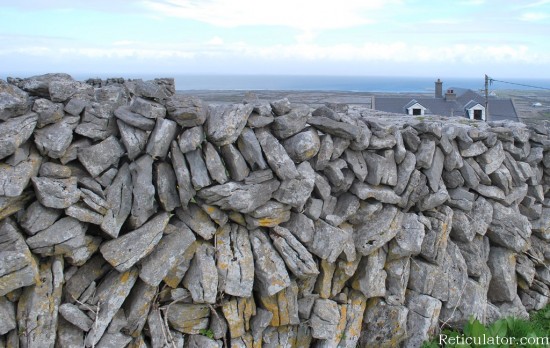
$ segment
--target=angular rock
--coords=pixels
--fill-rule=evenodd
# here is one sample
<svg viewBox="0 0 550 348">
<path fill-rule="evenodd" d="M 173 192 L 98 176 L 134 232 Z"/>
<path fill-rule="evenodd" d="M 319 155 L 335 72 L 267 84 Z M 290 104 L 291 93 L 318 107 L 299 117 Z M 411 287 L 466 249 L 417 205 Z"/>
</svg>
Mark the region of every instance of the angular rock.
<svg viewBox="0 0 550 348">
<path fill-rule="evenodd" d="M 10 302 L 6 297 L 2 296 L 0 299 L 0 335 L 6 335 L 8 332 L 17 328 L 15 307 L 14 303 Z"/>
<path fill-rule="evenodd" d="M 59 308 L 59 312 L 67 321 L 81 329 L 83 331 L 88 332 L 91 328 L 94 322 L 90 318 L 75 305 L 68 303 L 64 303 Z"/>
<path fill-rule="evenodd" d="M 273 318 L 273 314 L 269 311 L 262 308 L 256 308 L 256 314 L 251 318 L 250 323 L 251 332 L 255 343 L 257 342 L 261 345 L 261 342 L 264 330 L 268 327 Z"/>
<path fill-rule="evenodd" d="M 161 119 L 157 119 L 155 127 L 151 133 L 148 141 L 146 149 L 146 153 L 155 158 L 159 158 L 164 159 L 166 156 L 170 147 L 171 142 L 175 138 L 177 130 L 177 126 L 176 122 L 166 119 L 159 118 Z"/>
<path fill-rule="evenodd" d="M 248 118 L 252 112 L 253 108 L 250 104 L 236 104 L 232 105 L 221 105 L 216 107 L 211 110 L 211 114 L 206 123 L 206 136 L 214 145 L 221 146 L 233 143 L 236 141 L 247 122 Z"/>
<path fill-rule="evenodd" d="M 291 104 L 287 98 L 284 98 L 270 102 L 270 105 L 272 110 L 275 115 L 280 116 L 284 115 L 291 111 Z"/>
<path fill-rule="evenodd" d="M 477 141 L 472 144 L 466 148 L 461 148 L 460 153 L 462 157 L 471 157 L 478 156 L 486 152 L 487 148 L 484 143 L 480 141 Z M 461 144 L 459 141 L 459 145 Z"/>
<path fill-rule="evenodd" d="M 398 165 L 397 170 L 397 180 L 396 184 L 394 188 L 394 192 L 399 195 L 400 195 L 404 192 L 406 188 L 412 173 L 415 169 L 416 163 L 416 157 L 411 152 L 407 152 L 402 162 Z"/>
<path fill-rule="evenodd" d="M 302 279 L 317 275 L 319 271 L 315 262 L 312 256 L 306 248 L 285 228 L 276 225 L 270 233 L 270 236 L 273 241 L 273 245 L 278 251 L 289 269 L 297 278 Z"/>
<path fill-rule="evenodd" d="M 191 176 L 191 181 L 195 189 L 199 189 L 210 185 L 211 182 L 206 165 L 201 153 L 200 149 L 196 149 L 185 154 L 185 157 L 189 165 Z"/>
<path fill-rule="evenodd" d="M 178 144 L 180 149 L 183 154 L 187 152 L 192 151 L 201 146 L 201 143 L 205 140 L 204 131 L 202 126 L 198 126 L 187 129 L 182 133 L 179 136 Z"/>
<path fill-rule="evenodd" d="M 233 210 L 243 213 L 249 213 L 268 202 L 273 194 L 278 188 L 280 184 L 277 180 L 273 179 L 259 184 L 244 185 L 236 182 L 230 182 L 223 185 L 218 185 L 203 189 L 199 191 L 198 196 L 206 201 L 206 203 L 216 205 L 223 209 Z"/>
<path fill-rule="evenodd" d="M 436 146 L 434 141 L 429 139 L 422 139 L 419 147 L 416 153 L 416 161 L 417 165 L 421 168 L 426 169 L 431 168 L 433 160 Z"/>
<path fill-rule="evenodd" d="M 177 122 L 182 127 L 192 127 L 202 125 L 206 120 L 208 113 L 208 105 L 206 104 L 200 99 L 196 97 L 176 94 L 166 100 L 165 104 L 167 112 L 167 117 Z"/>
<path fill-rule="evenodd" d="M 155 120 L 150 118 L 145 117 L 139 114 L 135 113 L 130 110 L 130 106 L 124 105 L 118 108 L 114 111 L 114 115 L 121 121 L 128 125 L 144 131 L 152 131 L 155 127 Z"/>
<path fill-rule="evenodd" d="M 409 310 L 403 306 L 396 306 L 385 303 L 382 299 L 373 298 L 368 300 L 362 332 L 359 342 L 361 346 L 394 347 L 399 346 L 402 341 L 406 339 L 408 335 L 407 330 L 407 317 Z"/>
<path fill-rule="evenodd" d="M 121 139 L 123 144 L 126 149 L 127 155 L 130 160 L 133 160 L 141 154 L 144 153 L 149 135 L 146 131 L 131 126 L 120 120 L 117 123 L 120 133 Z"/>
<path fill-rule="evenodd" d="M 317 299 L 314 304 L 312 313 L 310 319 L 310 323 L 312 330 L 312 337 L 319 339 L 328 339 L 335 335 L 340 318 L 340 312 L 337 303 L 331 300 L 325 299 Z"/>
<path fill-rule="evenodd" d="M 293 162 L 282 145 L 277 140 L 266 128 L 255 129 L 256 136 L 266 157 L 268 164 L 277 176 L 282 180 L 287 180 L 292 179 L 298 176 L 298 172 Z"/>
<path fill-rule="evenodd" d="M 181 205 L 184 207 L 186 207 L 191 199 L 195 196 L 195 191 L 191 183 L 191 175 L 187 166 L 185 159 L 178 146 L 175 140 L 171 145 L 171 159 L 173 168 L 176 176 L 177 184 L 177 189 Z"/>
<path fill-rule="evenodd" d="M 516 260 L 515 254 L 513 251 L 503 248 L 493 246 L 490 250 L 488 262 L 487 263 L 491 272 L 492 277 L 489 286 L 488 299 L 493 302 L 513 301 L 517 293 Z"/>
<path fill-rule="evenodd" d="M 439 328 L 439 324 L 438 320 L 441 310 L 442 305 L 441 301 L 429 296 L 415 293 L 411 293 L 407 298 L 407 306 L 409 310 L 407 321 L 407 330 L 409 333 L 409 337 L 403 342 L 403 346 L 409 348 L 422 346 L 423 342 L 428 340 L 436 334 Z"/>
<path fill-rule="evenodd" d="M 321 258 L 331 263 L 334 263 L 344 249 L 349 238 L 349 236 L 347 232 L 339 228 L 330 225 L 322 220 L 316 220 L 314 224 L 315 228 L 313 239 L 306 248 L 312 253 Z"/>
<path fill-rule="evenodd" d="M 120 330 L 124 333 L 134 337 L 138 335 L 142 330 L 146 322 L 149 311 L 154 300 L 155 295 L 157 294 L 157 290 L 156 286 L 152 286 L 138 279 L 133 287 L 124 303 L 122 308 L 126 316 L 126 325 Z"/>
<path fill-rule="evenodd" d="M 210 314 L 210 309 L 208 305 L 204 304 L 190 304 L 174 303 L 166 313 L 167 319 L 169 323 L 174 329 L 183 333 L 192 334 L 199 334 L 201 330 L 206 330 L 208 326 Z"/>
<path fill-rule="evenodd" d="M 86 148 L 80 149 L 78 152 L 78 158 L 93 178 L 99 175 L 112 165 L 116 165 L 124 153 L 124 149 L 120 143 L 115 137 L 112 136 L 99 143 Z"/>
<path fill-rule="evenodd" d="M 28 98 L 28 94 L 23 91 L 16 86 L 5 82 L 5 81 L 0 79 L 0 121 L 6 121 L 11 118 L 25 114 L 28 110 L 30 105 Z"/>
<path fill-rule="evenodd" d="M 218 285 L 218 273 L 214 258 L 215 249 L 210 244 L 204 243 L 199 243 L 195 252 L 195 255 L 187 272 L 183 280 L 183 284 L 190 292 L 194 303 L 215 303 Z"/>
<path fill-rule="evenodd" d="M 276 201 L 270 200 L 265 204 L 259 207 L 250 214 L 245 216 L 245 219 L 247 224 L 247 228 L 251 230 L 260 227 L 274 227 L 279 225 L 280 223 L 288 221 L 290 218 L 290 211 L 291 207 L 282 203 Z"/>
<path fill-rule="evenodd" d="M 38 269 L 37 264 L 15 223 L 9 217 L 0 222 L 0 249 L 0 297 L 16 289 L 34 284 L 39 280 L 38 275 Z"/>
<path fill-rule="evenodd" d="M 352 169 L 357 179 L 362 182 L 365 180 L 368 174 L 368 166 L 361 152 L 350 150 L 352 149 L 346 149 L 344 153 L 344 158 L 348 164 L 348 167 Z"/>
<path fill-rule="evenodd" d="M 49 91 L 49 96 L 52 101 L 57 102 L 64 102 L 68 100 L 74 96 L 79 96 L 88 97 L 93 95 L 93 87 L 85 83 L 79 81 L 75 81 L 71 79 L 55 79 L 50 82 L 48 87 Z"/>
<path fill-rule="evenodd" d="M 440 184 L 441 177 L 443 169 L 444 159 L 444 155 L 440 148 L 437 147 L 434 154 L 432 164 L 429 168 L 426 169 L 422 172 L 426 175 L 430 187 L 433 192 L 437 192 L 439 188 Z"/>
<path fill-rule="evenodd" d="M 228 170 L 231 177 L 234 181 L 243 181 L 247 177 L 250 172 L 250 170 L 247 165 L 245 159 L 233 144 L 229 144 L 221 147 L 221 151 L 224 162 Z"/>
<path fill-rule="evenodd" d="M 409 213 L 403 215 L 403 218 L 401 224 L 401 229 L 399 229 L 394 239 L 390 241 L 388 253 L 388 261 L 395 260 L 405 257 L 418 255 L 421 251 L 422 244 L 425 234 L 425 226 L 419 219 L 418 215 Z"/>
<path fill-rule="evenodd" d="M 63 284 L 63 257 L 55 257 L 42 262 L 39 267 L 39 280 L 35 286 L 26 287 L 22 293 L 18 303 L 17 316 L 20 340 L 24 346 L 31 347 L 48 346 L 53 347 L 55 342 L 58 317 L 58 312 L 61 299 Z"/>
<path fill-rule="evenodd" d="M 386 258 L 386 252 L 381 248 L 374 251 L 367 256 L 362 258 L 351 284 L 352 288 L 362 292 L 367 298 L 374 297 L 384 297 L 386 294 L 386 281 L 387 273 L 384 269 Z"/>
<path fill-rule="evenodd" d="M 273 314 L 270 326 L 278 327 L 276 326 L 294 325 L 299 324 L 297 295 L 298 297 L 298 287 L 295 281 L 292 281 L 286 288 L 271 296 L 259 296 L 259 304 Z"/>
<path fill-rule="evenodd" d="M 37 127 L 41 128 L 48 124 L 54 123 L 62 119 L 64 115 L 63 104 L 50 102 L 50 100 L 41 98 L 34 101 L 33 105 L 32 110 L 38 114 L 38 120 Z"/>
<path fill-rule="evenodd" d="M 308 119 L 307 123 L 316 128 L 326 133 L 339 137 L 352 140 L 358 139 L 361 134 L 361 132 L 359 128 L 348 123 L 335 121 L 329 118 L 320 116 L 315 116 Z"/>
<path fill-rule="evenodd" d="M 32 177 L 36 176 L 39 170 L 42 160 L 42 159 L 34 148 L 31 149 L 28 155 L 24 155 L 24 159 L 15 165 L 11 165 L 7 163 L 0 163 L 0 196 L 13 197 L 20 196 L 28 185 Z"/>
<path fill-rule="evenodd" d="M 334 143 L 331 136 L 328 134 L 326 134 L 321 137 L 321 143 L 319 149 L 315 158 L 315 170 L 323 170 L 328 163 L 331 158 L 333 151 L 334 147 Z"/>
<path fill-rule="evenodd" d="M 181 204 L 177 190 L 177 180 L 173 168 L 169 163 L 163 162 L 159 162 L 155 164 L 155 170 L 154 175 L 160 206 L 166 211 L 171 211 L 180 206 Z"/>
<path fill-rule="evenodd" d="M 130 111 L 151 119 L 164 118 L 166 115 L 166 108 L 161 104 L 147 99 L 136 97 L 131 100 L 130 106 Z"/>
<path fill-rule="evenodd" d="M 242 337 L 248 331 L 250 331 L 250 318 L 256 314 L 256 306 L 253 297 L 249 297 L 247 298 L 234 298 L 228 301 L 225 301 L 222 306 L 222 311 L 227 322 L 231 339 Z"/>
<path fill-rule="evenodd" d="M 117 133 L 116 119 L 113 112 L 117 105 L 98 103 L 94 102 L 86 106 L 80 124 L 76 127 L 75 132 L 76 133 L 94 140 L 102 140 Z"/>
<path fill-rule="evenodd" d="M 368 255 L 377 249 L 381 247 L 394 238 L 401 229 L 404 216 L 396 207 L 387 205 L 381 211 L 358 228 L 354 236 L 356 249 L 358 253 L 364 256 Z"/>
<path fill-rule="evenodd" d="M 315 173 L 309 162 L 303 162 L 297 167 L 298 175 L 296 178 L 283 181 L 277 191 L 274 191 L 273 198 L 282 203 L 288 204 L 301 210 L 313 190 L 315 179 Z"/>
<path fill-rule="evenodd" d="M 171 268 L 166 276 L 163 280 L 166 284 L 172 288 L 177 288 L 190 266 L 192 260 L 194 256 L 198 243 L 194 242 L 182 253 L 183 255 L 181 256 L 183 261 L 179 264 Z"/>
<path fill-rule="evenodd" d="M 47 73 L 49 74 L 37 75 L 22 79 L 15 79 L 13 84 L 32 95 L 43 97 L 50 97 L 50 93 L 49 86 L 51 82 L 61 80 L 69 80 L 69 81 L 73 80 L 71 76 L 67 74 L 61 73 Z"/>
<path fill-rule="evenodd" d="M 44 256 L 59 255 L 63 255 L 82 246 L 86 245 L 85 233 L 87 229 L 87 225 L 71 217 L 64 217 L 42 231 L 27 239 L 27 243 L 33 252 Z"/>
<path fill-rule="evenodd" d="M 497 202 L 493 202 L 493 213 L 492 220 L 487 231 L 487 235 L 492 242 L 498 245 L 502 246 L 519 253 L 525 250 L 529 244 L 529 239 L 531 232 L 531 224 L 525 216 L 522 216 L 517 208 L 510 207 L 506 207 Z"/>
<path fill-rule="evenodd" d="M 129 267 L 127 270 L 121 272 L 111 271 L 103 280 L 97 289 L 92 304 L 98 306 L 97 316 L 92 327 L 87 336 L 85 342 L 86 346 L 93 346 L 98 343 L 115 315 L 118 311 L 129 294 L 138 277 L 138 269 Z"/>
<path fill-rule="evenodd" d="M 249 232 L 254 258 L 255 274 L 256 280 L 253 287 L 263 296 L 272 296 L 290 285 L 290 279 L 283 260 L 274 248 L 266 235 L 263 231 L 257 229 Z"/>
<path fill-rule="evenodd" d="M 214 223 L 210 218 L 207 213 L 195 204 L 190 204 L 186 210 L 182 209 L 177 209 L 176 213 L 179 219 L 183 221 L 192 230 L 206 240 L 211 240 L 216 232 L 216 227 Z"/>
<path fill-rule="evenodd" d="M 194 234 L 187 228 L 180 226 L 172 232 L 163 236 L 153 251 L 140 262 L 140 271 L 139 276 L 143 281 L 152 286 L 157 286 L 166 276 L 171 269 L 184 261 L 185 254 L 183 251 L 187 250 L 195 240 Z"/>
<path fill-rule="evenodd" d="M 157 210 L 157 206 L 155 198 L 155 188 L 153 184 L 153 159 L 148 155 L 143 155 L 134 162 L 130 163 L 129 168 L 132 177 L 133 195 L 133 201 L 131 210 L 130 223 L 133 227 L 138 227 L 144 224 Z"/>
<path fill-rule="evenodd" d="M 314 222 L 302 213 L 296 213 L 292 212 L 290 218 L 287 222 L 283 223 L 279 225 L 289 230 L 295 237 L 303 243 L 307 244 L 313 239 L 314 231 Z"/>
<path fill-rule="evenodd" d="M 80 198 L 80 192 L 77 187 L 77 178 L 73 177 L 66 179 L 54 179 L 33 177 L 32 181 L 37 198 L 40 203 L 46 207 L 52 208 L 63 209 L 68 207 L 77 202 Z"/>
<path fill-rule="evenodd" d="M 449 236 L 452 226 L 453 210 L 446 206 L 442 206 L 437 210 L 433 210 L 426 213 L 431 226 L 426 229 L 426 233 L 423 241 L 421 255 L 427 260 L 439 264 L 442 262 L 445 256 L 445 251 L 447 247 L 448 236 Z"/>
<path fill-rule="evenodd" d="M 110 236 L 114 238 L 118 237 L 118 235 L 122 226 L 131 212 L 132 204 L 132 198 L 133 186 L 129 166 L 125 163 L 121 167 L 112 183 L 105 192 L 106 200 L 110 207 L 107 211 L 101 224 L 101 229 Z"/>
<path fill-rule="evenodd" d="M 106 260 L 119 272 L 124 272 L 130 269 L 133 265 L 146 256 L 152 251 L 156 244 L 160 241 L 162 234 L 168 223 L 169 217 L 168 213 L 163 212 L 155 216 L 141 227 L 118 238 L 103 243 L 100 248 L 101 253 Z"/>
<path fill-rule="evenodd" d="M 305 106 L 300 106 L 292 108 L 289 112 L 276 116 L 271 126 L 273 133 L 277 138 L 281 139 L 285 139 L 296 134 L 305 128 L 309 113 L 309 107 Z"/>
<path fill-rule="evenodd" d="M 216 232 L 217 263 L 218 275 L 220 288 L 219 290 L 229 295 L 241 297 L 250 297 L 252 294 L 252 289 L 254 281 L 254 260 L 250 242 L 248 235 L 248 231 L 243 227 L 236 224 L 227 224 Z"/>
</svg>

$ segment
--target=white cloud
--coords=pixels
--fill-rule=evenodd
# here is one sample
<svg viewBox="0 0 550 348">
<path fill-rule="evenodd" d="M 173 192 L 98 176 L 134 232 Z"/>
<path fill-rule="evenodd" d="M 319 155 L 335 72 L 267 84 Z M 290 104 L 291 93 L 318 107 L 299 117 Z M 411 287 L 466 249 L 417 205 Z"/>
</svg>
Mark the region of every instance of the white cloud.
<svg viewBox="0 0 550 348">
<path fill-rule="evenodd" d="M 394 5 L 399 4 L 402 0 L 350 0 L 337 2 L 331 1 L 305 0 L 298 1 L 292 0 L 234 0 L 230 1 L 222 0 L 145 0 L 141 3 L 151 10 L 166 16 L 172 16 L 195 20 L 221 27 L 233 27 L 257 25 L 263 25 L 282 26 L 296 28 L 303 30 L 315 30 L 341 28 L 345 28 L 367 24 L 376 21 L 373 11 Z"/>
<path fill-rule="evenodd" d="M 208 45 L 212 45 L 216 46 L 223 45 L 224 42 L 223 39 L 218 36 L 215 36 L 208 41 L 207 42 Z"/>
<path fill-rule="evenodd" d="M 527 13 L 522 13 L 520 17 L 520 20 L 524 21 L 533 22 L 544 20 L 550 17 L 548 14 L 541 12 L 525 12 Z"/>
</svg>

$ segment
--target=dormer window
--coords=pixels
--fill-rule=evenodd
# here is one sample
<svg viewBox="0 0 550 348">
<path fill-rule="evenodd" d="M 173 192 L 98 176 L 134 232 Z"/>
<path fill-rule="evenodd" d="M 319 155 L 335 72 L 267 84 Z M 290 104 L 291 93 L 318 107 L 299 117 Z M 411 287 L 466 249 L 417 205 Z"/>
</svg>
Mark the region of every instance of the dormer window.
<svg viewBox="0 0 550 348">
<path fill-rule="evenodd" d="M 465 115 L 466 115 L 472 120 L 478 120 L 485 121 L 486 119 L 485 107 L 479 103 L 472 100 L 473 101 L 471 101 L 465 105 Z"/>
<path fill-rule="evenodd" d="M 419 103 L 415 100 L 413 99 L 405 106 L 406 114 L 411 115 L 421 116 L 425 115 L 426 108 Z"/>
</svg>

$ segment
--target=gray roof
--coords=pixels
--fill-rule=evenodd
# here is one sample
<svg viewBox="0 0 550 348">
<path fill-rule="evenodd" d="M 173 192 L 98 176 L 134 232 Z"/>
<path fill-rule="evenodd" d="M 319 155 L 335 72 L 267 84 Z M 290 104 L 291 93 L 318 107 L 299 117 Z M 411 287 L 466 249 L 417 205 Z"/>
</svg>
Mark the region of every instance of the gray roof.
<svg viewBox="0 0 550 348">
<path fill-rule="evenodd" d="M 479 103 L 485 107 L 485 98 L 479 94 L 469 89 L 455 88 L 450 87 L 456 93 L 456 100 L 452 101 L 447 101 L 443 98 L 402 96 L 403 97 L 375 97 L 374 109 L 394 113 L 406 114 L 406 109 L 417 102 L 426 108 L 425 114 L 430 115 L 435 115 L 465 117 L 465 109 L 467 105 L 473 106 Z M 504 99 L 493 97 L 489 97 L 489 116 L 491 121 L 506 120 L 518 121 L 518 117 L 514 106 L 511 99 Z"/>
</svg>

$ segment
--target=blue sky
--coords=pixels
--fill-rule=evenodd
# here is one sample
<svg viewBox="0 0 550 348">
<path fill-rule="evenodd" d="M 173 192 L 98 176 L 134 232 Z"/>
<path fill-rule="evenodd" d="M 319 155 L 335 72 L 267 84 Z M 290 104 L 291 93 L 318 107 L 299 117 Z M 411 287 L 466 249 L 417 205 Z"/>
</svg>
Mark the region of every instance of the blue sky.
<svg viewBox="0 0 550 348">
<path fill-rule="evenodd" d="M 486 73 L 494 77 L 550 78 L 550 0 L 441 0 L 437 1 L 417 0 L 187 0 L 100 0 L 86 1 L 64 0 L 1 0 L 0 5 L 0 76 L 60 71 L 75 74 L 121 75 L 126 74 L 252 74 L 434 76 L 479 77 Z"/>
</svg>

